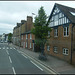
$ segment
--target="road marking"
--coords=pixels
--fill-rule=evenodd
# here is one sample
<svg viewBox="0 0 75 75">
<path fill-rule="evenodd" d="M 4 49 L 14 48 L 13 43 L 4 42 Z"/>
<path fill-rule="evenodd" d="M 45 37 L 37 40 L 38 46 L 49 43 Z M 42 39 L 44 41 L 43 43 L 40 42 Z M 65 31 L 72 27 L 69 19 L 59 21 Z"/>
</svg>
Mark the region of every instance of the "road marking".
<svg viewBox="0 0 75 75">
<path fill-rule="evenodd" d="M 22 54 L 26 59 L 27 57 L 26 56 Z"/>
<path fill-rule="evenodd" d="M 6 51 L 9 56 L 9 53 L 7 49 Z"/>
<path fill-rule="evenodd" d="M 9 49 L 8 46 L 7 49 Z"/>
<path fill-rule="evenodd" d="M 32 61 L 30 62 L 32 63 L 42 71 L 44 70 L 41 68 Z"/>
<path fill-rule="evenodd" d="M 12 49 L 11 47 L 10 49 Z"/>
<path fill-rule="evenodd" d="M 14 47 L 14 49 L 15 49 L 15 48 Z"/>
<path fill-rule="evenodd" d="M 12 67 L 13 73 L 16 74 L 14 67 Z"/>
<path fill-rule="evenodd" d="M 10 64 L 11 62 L 12 64 L 12 61 L 9 55 Z"/>
<path fill-rule="evenodd" d="M 5 47 L 2 48 L 5 49 Z"/>
<path fill-rule="evenodd" d="M 22 52 L 20 51 L 16 50 L 20 53 Z"/>
<path fill-rule="evenodd" d="M 51 70 L 48 68 L 41 64 L 37 61 L 31 57 L 24 53 L 24 54 L 35 62 L 37 63 L 46 69 L 53 74 L 57 74 L 56 73 L 52 71 L 54 69 Z"/>
</svg>

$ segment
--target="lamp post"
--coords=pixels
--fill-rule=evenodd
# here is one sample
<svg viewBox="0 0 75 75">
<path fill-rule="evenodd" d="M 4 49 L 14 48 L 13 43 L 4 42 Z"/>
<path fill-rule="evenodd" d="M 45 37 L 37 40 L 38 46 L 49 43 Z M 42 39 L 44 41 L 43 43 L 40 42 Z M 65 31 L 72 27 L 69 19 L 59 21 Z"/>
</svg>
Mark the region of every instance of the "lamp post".
<svg viewBox="0 0 75 75">
<path fill-rule="evenodd" d="M 34 42 L 35 44 L 34 40 L 32 40 L 33 46 L 33 52 L 34 50 Z M 35 15 L 37 14 L 33 13 L 32 13 L 32 19 L 34 14 Z M 33 22 L 34 22 L 34 21 L 33 20 Z"/>
<path fill-rule="evenodd" d="M 21 45 L 21 23 L 20 25 L 20 47 Z"/>
</svg>

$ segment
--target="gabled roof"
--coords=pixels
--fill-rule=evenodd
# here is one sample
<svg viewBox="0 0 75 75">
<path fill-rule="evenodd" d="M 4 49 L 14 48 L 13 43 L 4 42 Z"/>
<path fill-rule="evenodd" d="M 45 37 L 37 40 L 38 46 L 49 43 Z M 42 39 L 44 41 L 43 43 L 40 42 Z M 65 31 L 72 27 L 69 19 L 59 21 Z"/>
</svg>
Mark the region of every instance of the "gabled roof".
<svg viewBox="0 0 75 75">
<path fill-rule="evenodd" d="M 71 14 L 74 13 L 75 13 L 75 8 L 73 8 L 66 6 L 55 3 L 53 10 L 55 7 L 59 8 L 62 13 L 65 14 L 68 19 L 73 23 L 75 23 L 75 15 Z M 52 13 L 51 12 L 51 14 L 52 14 Z"/>
</svg>

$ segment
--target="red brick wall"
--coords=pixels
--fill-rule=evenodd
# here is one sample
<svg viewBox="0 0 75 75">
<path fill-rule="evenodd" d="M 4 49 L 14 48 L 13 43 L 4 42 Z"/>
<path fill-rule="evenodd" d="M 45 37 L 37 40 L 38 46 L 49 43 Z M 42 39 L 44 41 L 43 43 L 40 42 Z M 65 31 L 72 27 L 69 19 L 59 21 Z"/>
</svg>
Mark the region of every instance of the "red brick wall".
<svg viewBox="0 0 75 75">
<path fill-rule="evenodd" d="M 72 55 L 72 62 L 75 66 L 75 25 L 73 28 L 73 45 L 72 48 L 73 46 Z"/>
<path fill-rule="evenodd" d="M 23 42 L 23 46 L 22 44 L 23 48 L 26 48 L 32 50 L 33 49 L 33 45 L 32 41 L 33 39 L 34 41 L 35 37 L 32 33 L 32 39 L 30 39 L 30 34 L 28 34 L 28 39 L 26 39 L 26 35 L 27 34 L 23 35 L 23 41 L 22 39 L 22 35 L 21 38 L 21 42 Z M 26 45 L 26 41 L 27 43 L 27 48 Z M 30 46 L 30 42 L 31 44 L 31 49 Z M 25 41 L 25 45 L 24 43 Z"/>
<path fill-rule="evenodd" d="M 58 29 L 58 37 L 54 37 L 54 30 L 53 28 L 51 33 L 50 34 L 50 37 L 51 35 L 50 39 L 48 39 L 50 47 L 50 51 L 47 51 L 47 46 L 45 46 L 45 52 L 49 54 L 62 59 L 67 61 L 71 61 L 70 60 L 71 55 L 70 57 L 71 53 L 71 29 L 72 25 L 70 23 L 69 28 L 69 36 L 68 37 L 64 37 L 63 32 L 63 26 L 59 26 Z M 68 48 L 69 50 L 69 54 L 67 55 L 63 55 L 63 48 Z M 53 47 L 56 46 L 58 47 L 58 53 L 54 53 L 53 51 Z"/>
<path fill-rule="evenodd" d="M 33 17 L 27 16 L 27 31 L 30 31 L 33 25 L 32 18 Z"/>
</svg>

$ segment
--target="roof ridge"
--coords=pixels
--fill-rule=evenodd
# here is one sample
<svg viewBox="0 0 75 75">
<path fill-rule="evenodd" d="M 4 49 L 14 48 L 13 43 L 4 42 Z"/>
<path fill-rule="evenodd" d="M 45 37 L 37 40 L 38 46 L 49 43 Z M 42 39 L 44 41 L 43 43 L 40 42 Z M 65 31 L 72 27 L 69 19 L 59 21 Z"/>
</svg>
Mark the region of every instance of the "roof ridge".
<svg viewBox="0 0 75 75">
<path fill-rule="evenodd" d="M 55 4 L 55 5 L 64 7 L 75 10 L 75 8 L 64 5 L 56 3 Z"/>
</svg>

